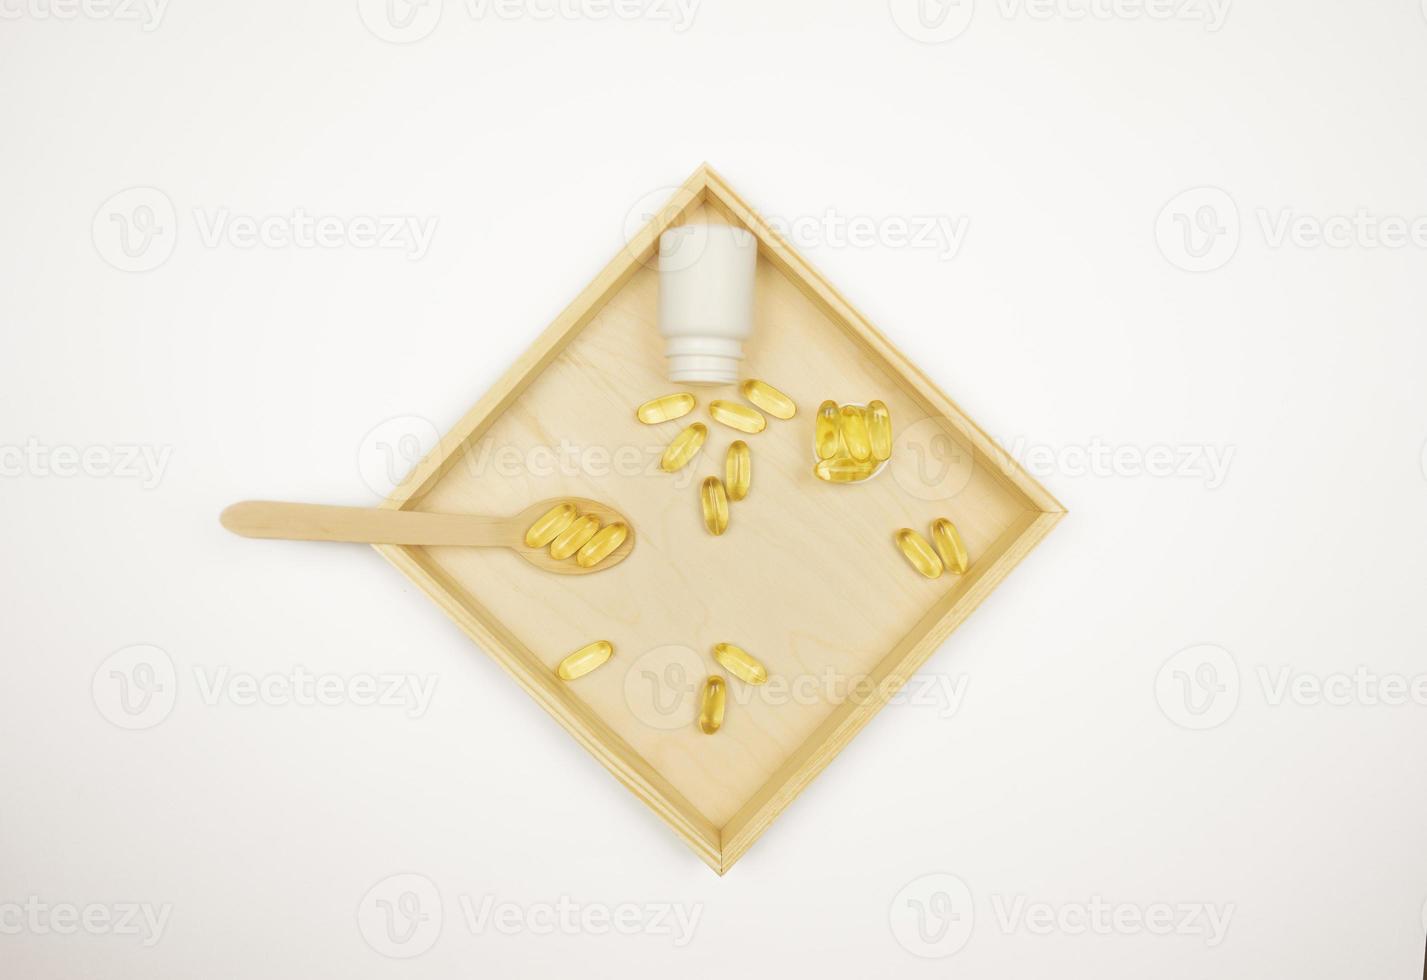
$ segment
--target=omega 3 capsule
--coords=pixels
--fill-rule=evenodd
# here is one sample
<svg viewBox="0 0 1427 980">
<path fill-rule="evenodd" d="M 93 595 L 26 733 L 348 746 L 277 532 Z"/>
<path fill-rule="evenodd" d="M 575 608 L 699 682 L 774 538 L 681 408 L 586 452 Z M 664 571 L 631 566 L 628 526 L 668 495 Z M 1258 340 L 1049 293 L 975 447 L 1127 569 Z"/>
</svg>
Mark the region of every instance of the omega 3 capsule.
<svg viewBox="0 0 1427 980">
<path fill-rule="evenodd" d="M 871 458 L 871 449 L 866 420 L 863 410 L 859 406 L 847 405 L 840 409 L 840 436 L 849 456 L 860 461 Z"/>
<path fill-rule="evenodd" d="M 782 420 L 792 419 L 796 413 L 796 406 L 792 399 L 781 391 L 765 382 L 757 379 L 750 379 L 743 382 L 740 390 L 746 399 L 768 414 Z"/>
<path fill-rule="evenodd" d="M 575 520 L 579 512 L 573 503 L 564 502 L 552 508 L 534 522 L 527 531 L 524 539 L 527 546 L 534 548 L 542 548 L 549 544 Z"/>
<path fill-rule="evenodd" d="M 602 640 L 588 644 L 565 657 L 557 667 L 557 673 L 560 678 L 567 681 L 576 679 L 589 673 L 605 663 L 613 654 L 613 647 L 610 642 Z"/>
<path fill-rule="evenodd" d="M 726 698 L 726 687 L 724 681 L 719 676 L 710 676 L 706 679 L 702 692 L 700 710 L 698 722 L 700 730 L 705 734 L 712 734 L 718 731 L 723 722 Z"/>
<path fill-rule="evenodd" d="M 576 552 L 576 561 L 579 566 L 588 568 L 597 565 L 622 545 L 628 536 L 628 526 L 621 522 L 615 522 L 601 529 Z"/>
<path fill-rule="evenodd" d="M 955 526 L 948 518 L 938 518 L 931 526 L 932 536 L 939 554 L 945 566 L 957 574 L 964 574 L 969 566 L 968 554 L 960 535 Z"/>
<path fill-rule="evenodd" d="M 746 442 L 738 440 L 731 444 L 726 454 L 725 469 L 725 487 L 729 501 L 740 501 L 746 497 L 751 485 L 751 452 Z"/>
<path fill-rule="evenodd" d="M 838 456 L 840 447 L 838 404 L 831 399 L 820 404 L 815 421 L 815 450 L 819 459 L 826 460 Z"/>
<path fill-rule="evenodd" d="M 553 540 L 550 546 L 551 557 L 557 560 L 563 560 L 573 555 L 593 537 L 599 528 L 601 522 L 597 516 L 586 514 L 572 523 Z"/>
<path fill-rule="evenodd" d="M 764 665 L 742 648 L 733 644 L 719 643 L 712 648 L 715 660 L 732 674 L 750 685 L 762 685 L 768 680 L 768 674 Z"/>
<path fill-rule="evenodd" d="M 708 429 L 703 423 L 695 422 L 685 428 L 670 442 L 661 459 L 661 468 L 667 472 L 675 472 L 690 462 L 699 451 L 707 437 Z"/>
<path fill-rule="evenodd" d="M 728 498 L 722 482 L 716 477 L 707 477 L 701 486 L 700 497 L 704 523 L 709 533 L 716 536 L 722 534 L 727 528 L 729 519 Z"/>
<path fill-rule="evenodd" d="M 890 413 L 885 403 L 879 400 L 873 400 L 867 405 L 866 422 L 872 459 L 883 461 L 889 459 L 892 451 L 893 435 Z"/>
<path fill-rule="evenodd" d="M 853 483 L 868 479 L 875 471 L 878 464 L 873 459 L 859 461 L 846 456 L 839 456 L 834 458 L 821 460 L 814 466 L 814 476 L 827 482 L 840 483 Z"/>
<path fill-rule="evenodd" d="M 695 406 L 695 397 L 689 392 L 679 392 L 658 397 L 644 403 L 636 409 L 636 416 L 639 421 L 646 424 L 655 424 L 680 418 L 688 414 Z"/>
<path fill-rule="evenodd" d="M 743 432 L 753 434 L 763 431 L 767 423 L 763 415 L 756 409 L 735 403 L 716 399 L 709 406 L 710 415 L 717 422 Z"/>
<path fill-rule="evenodd" d="M 918 533 L 910 529 L 902 529 L 897 532 L 895 537 L 897 545 L 909 563 L 921 574 L 927 578 L 934 579 L 942 575 L 943 565 L 941 560 L 928 542 Z"/>
</svg>

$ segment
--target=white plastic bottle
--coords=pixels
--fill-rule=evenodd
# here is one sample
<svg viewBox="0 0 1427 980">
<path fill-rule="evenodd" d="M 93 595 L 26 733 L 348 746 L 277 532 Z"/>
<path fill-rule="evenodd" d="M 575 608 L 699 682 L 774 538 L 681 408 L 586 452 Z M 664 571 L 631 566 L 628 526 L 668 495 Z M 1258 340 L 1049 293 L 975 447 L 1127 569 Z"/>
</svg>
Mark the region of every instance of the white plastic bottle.
<svg viewBox="0 0 1427 980">
<path fill-rule="evenodd" d="M 701 384 L 724 384 L 738 381 L 744 341 L 750 336 L 753 324 L 753 298 L 757 251 L 757 240 L 748 230 L 720 224 L 690 224 L 669 229 L 661 235 L 659 246 L 659 333 L 665 338 L 670 382 Z"/>
</svg>

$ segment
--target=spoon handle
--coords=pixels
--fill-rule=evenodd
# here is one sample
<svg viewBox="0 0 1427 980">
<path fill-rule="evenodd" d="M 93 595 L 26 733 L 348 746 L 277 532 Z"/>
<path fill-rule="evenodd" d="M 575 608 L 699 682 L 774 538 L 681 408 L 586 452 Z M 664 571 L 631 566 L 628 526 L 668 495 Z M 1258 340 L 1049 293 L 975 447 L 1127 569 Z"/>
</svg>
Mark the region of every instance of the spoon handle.
<svg viewBox="0 0 1427 980">
<path fill-rule="evenodd" d="M 271 501 L 245 501 L 229 506 L 220 516 L 221 525 L 236 534 L 256 538 L 413 545 L 510 546 L 517 543 L 507 518 L 429 513 Z"/>
</svg>

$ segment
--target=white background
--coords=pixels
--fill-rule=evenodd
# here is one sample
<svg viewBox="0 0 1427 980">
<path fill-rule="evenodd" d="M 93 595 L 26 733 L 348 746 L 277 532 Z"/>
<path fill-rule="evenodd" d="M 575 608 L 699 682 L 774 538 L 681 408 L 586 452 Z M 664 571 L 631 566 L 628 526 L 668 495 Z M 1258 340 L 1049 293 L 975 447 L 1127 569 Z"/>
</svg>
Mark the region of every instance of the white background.
<svg viewBox="0 0 1427 980">
<path fill-rule="evenodd" d="M 959 5 L 711 0 L 626 21 L 600 4 L 473 11 L 456 0 L 398 30 L 378 2 L 201 4 L 71 10 L 61 0 L 0 0 L 0 445 L 5 622 L 0 698 L 0 972 L 12 977 L 713 975 L 1415 978 L 1422 965 L 1427 895 L 1427 702 L 1424 641 L 1427 239 L 1427 17 L 1417 0 L 1154 2 Z M 927 665 L 927 702 L 889 706 L 725 879 L 718 879 L 527 698 L 424 597 L 368 548 L 247 542 L 220 531 L 217 512 L 246 496 L 372 504 L 394 430 L 446 430 L 621 246 L 630 209 L 708 160 L 765 214 L 787 221 L 810 259 L 1066 504 L 1071 515 Z M 236 703 L 232 675 L 287 678 L 298 669 L 335 678 L 346 704 Z M 328 245 L 245 244 L 225 221 L 290 217 L 298 210 L 344 223 Z M 435 679 L 428 708 L 351 704 L 361 677 Z M 359 246 L 361 218 L 436 220 L 427 251 Z M 898 225 L 965 219 L 959 250 L 908 245 Z M 160 933 L 113 926 L 129 902 L 165 919 Z M 542 935 L 561 897 L 591 919 Z M 636 935 L 600 930 L 600 914 L 635 914 Z M 657 913 L 665 905 L 697 918 L 691 937 Z M 478 916 L 483 904 L 511 909 L 504 930 Z M 854 219 L 873 230 L 852 243 L 838 229 Z"/>
</svg>

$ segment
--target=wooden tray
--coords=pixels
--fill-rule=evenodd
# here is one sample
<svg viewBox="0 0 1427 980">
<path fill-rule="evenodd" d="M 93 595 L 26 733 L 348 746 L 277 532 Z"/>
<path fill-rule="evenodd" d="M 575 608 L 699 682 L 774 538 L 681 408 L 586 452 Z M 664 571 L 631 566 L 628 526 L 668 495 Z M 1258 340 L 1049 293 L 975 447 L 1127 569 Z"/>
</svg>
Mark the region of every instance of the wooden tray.
<svg viewBox="0 0 1427 980">
<path fill-rule="evenodd" d="M 379 546 L 378 550 L 422 588 L 546 710 L 722 875 L 1064 514 L 1063 508 L 878 332 L 706 164 L 556 320 L 384 504 L 389 507 L 451 512 L 512 513 L 543 497 L 586 496 L 610 503 L 633 521 L 640 539 L 629 559 L 610 572 L 581 577 L 553 577 L 498 549 Z M 693 389 L 700 404 L 686 419 L 649 428 L 634 420 L 635 405 L 670 390 L 656 320 L 658 237 L 667 227 L 693 221 L 724 221 L 750 229 L 759 239 L 755 336 L 746 349 L 745 375 L 764 378 L 796 399 L 798 416 L 746 437 L 710 421 L 706 407 L 713 397 L 740 400 L 734 387 Z M 826 485 L 813 477 L 812 420 L 820 401 L 849 403 L 881 398 L 889 405 L 898 434 L 892 464 L 870 482 L 848 486 Z M 726 725 L 711 737 L 696 727 L 698 685 L 717 669 L 709 650 L 722 640 L 742 645 L 766 663 L 773 680 L 756 690 L 730 678 Z M 963 534 L 973 564 L 966 576 L 924 580 L 905 563 L 892 538 L 901 526 L 924 530 L 937 516 L 951 517 Z M 732 507 L 729 531 L 716 539 L 702 528 L 697 487 L 705 475 L 722 475 L 724 450 L 734 438 L 745 438 L 753 452 L 753 491 Z M 678 475 L 660 473 L 656 460 L 671 436 L 696 418 L 709 425 L 710 437 L 698 459 Z M 594 639 L 609 639 L 617 650 L 611 663 L 572 684 L 558 680 L 553 668 L 565 654 Z M 553 464 L 564 440 L 581 455 L 578 467 Z"/>
</svg>

